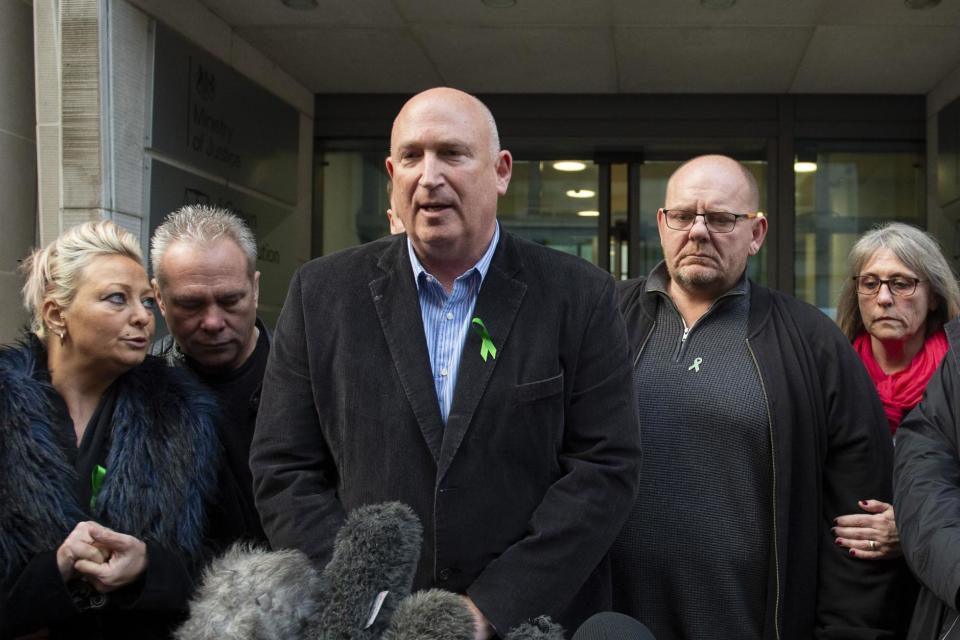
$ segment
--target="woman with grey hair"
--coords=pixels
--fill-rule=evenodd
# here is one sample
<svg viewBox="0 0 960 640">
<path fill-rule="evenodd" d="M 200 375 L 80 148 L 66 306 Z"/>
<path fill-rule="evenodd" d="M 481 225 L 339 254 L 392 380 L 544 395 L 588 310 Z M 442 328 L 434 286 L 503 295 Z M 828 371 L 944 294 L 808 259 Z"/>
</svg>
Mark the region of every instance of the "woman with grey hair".
<svg viewBox="0 0 960 640">
<path fill-rule="evenodd" d="M 849 256 L 850 278 L 844 285 L 838 307 L 838 324 L 853 344 L 875 384 L 887 414 L 891 435 L 895 435 L 903 417 L 920 402 L 927 384 L 947 352 L 948 344 L 942 325 L 960 314 L 960 290 L 955 277 L 936 240 L 922 230 L 903 223 L 890 223 L 868 232 L 855 244 Z M 836 521 L 836 543 L 847 548 L 852 557 L 874 559 L 901 555 L 893 505 L 867 498 L 858 504 L 865 513 L 840 516 Z"/>
<path fill-rule="evenodd" d="M 153 298 L 136 237 L 109 221 L 86 223 L 70 229 L 24 261 L 24 303 L 31 316 L 31 330 L 21 342 L 0 349 L 0 638 L 27 636 L 49 638 L 166 638 L 184 611 L 196 571 L 203 562 L 205 510 L 214 492 L 218 453 L 214 401 L 186 373 L 146 354 L 154 329 Z"/>
</svg>

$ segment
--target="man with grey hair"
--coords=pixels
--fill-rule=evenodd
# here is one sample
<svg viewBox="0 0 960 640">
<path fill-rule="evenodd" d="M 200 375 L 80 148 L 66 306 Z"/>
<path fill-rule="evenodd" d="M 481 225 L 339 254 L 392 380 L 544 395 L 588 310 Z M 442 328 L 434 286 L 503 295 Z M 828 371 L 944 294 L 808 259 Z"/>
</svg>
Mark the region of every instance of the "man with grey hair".
<svg viewBox="0 0 960 640">
<path fill-rule="evenodd" d="M 571 629 L 610 605 L 608 549 L 636 492 L 639 440 L 630 391 L 625 332 L 609 275 L 582 260 L 512 236 L 497 223 L 498 198 L 506 193 L 512 172 L 512 154 L 499 148 L 490 112 L 477 98 L 451 88 L 435 88 L 411 97 L 395 118 L 386 168 L 393 185 L 391 204 L 406 232 L 303 264 L 294 277 L 276 329 L 251 456 L 257 504 L 273 546 L 299 548 L 320 563 L 329 558 L 334 535 L 345 514 L 368 503 L 396 500 L 409 504 L 423 523 L 423 540 L 414 588 L 440 587 L 461 594 L 476 623 L 476 638 L 504 635 L 530 617 L 549 614 Z"/>
<path fill-rule="evenodd" d="M 816 308 L 751 281 L 746 275 L 748 258 L 759 253 L 769 222 L 760 211 L 756 180 L 744 166 L 730 157 L 708 154 L 685 163 L 671 176 L 657 220 L 664 259 L 647 277 L 620 283 L 621 310 L 626 319 L 644 452 L 639 495 L 612 552 L 615 609 L 641 619 L 659 640 L 697 638 L 778 639 L 897 637 L 892 581 L 897 567 L 891 560 L 860 561 L 838 545 L 831 528 L 836 517 L 854 511 L 860 497 L 890 498 L 892 453 L 884 413 L 871 381 L 855 352 L 833 322 Z"/>
<path fill-rule="evenodd" d="M 224 541 L 243 538 L 260 542 L 265 540 L 252 495 L 252 478 L 249 467 L 249 449 L 258 410 L 260 390 L 269 350 L 268 332 L 257 316 L 260 274 L 256 269 L 257 250 L 253 234 L 240 218 L 223 209 L 190 204 L 169 215 L 155 231 L 151 243 L 151 257 L 157 301 L 170 333 L 154 345 L 153 352 L 190 369 L 216 394 L 221 407 L 220 429 L 226 462 L 221 478 L 221 513 L 213 515 L 213 529 L 216 537 Z"/>
</svg>

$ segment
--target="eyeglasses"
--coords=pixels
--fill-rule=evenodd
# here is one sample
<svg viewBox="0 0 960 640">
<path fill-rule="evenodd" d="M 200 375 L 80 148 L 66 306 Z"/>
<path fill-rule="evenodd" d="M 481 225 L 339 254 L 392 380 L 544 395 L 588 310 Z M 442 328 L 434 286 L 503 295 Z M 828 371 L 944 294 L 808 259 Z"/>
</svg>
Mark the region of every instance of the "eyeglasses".
<svg viewBox="0 0 960 640">
<path fill-rule="evenodd" d="M 698 216 L 702 216 L 708 230 L 717 233 L 728 233 L 734 230 L 737 220 L 741 218 L 751 219 L 764 216 L 763 212 L 758 212 L 750 214 L 738 214 L 727 212 L 709 212 L 699 213 L 693 211 L 678 209 L 663 209 L 666 224 L 672 230 L 685 231 L 691 229 L 694 225 Z"/>
<path fill-rule="evenodd" d="M 891 294 L 900 297 L 907 297 L 913 295 L 916 290 L 918 284 L 925 281 L 916 278 L 904 276 L 894 276 L 888 279 L 882 279 L 874 275 L 862 275 L 852 277 L 856 282 L 857 292 L 862 295 L 873 296 L 878 294 L 882 285 L 886 284 Z"/>
</svg>

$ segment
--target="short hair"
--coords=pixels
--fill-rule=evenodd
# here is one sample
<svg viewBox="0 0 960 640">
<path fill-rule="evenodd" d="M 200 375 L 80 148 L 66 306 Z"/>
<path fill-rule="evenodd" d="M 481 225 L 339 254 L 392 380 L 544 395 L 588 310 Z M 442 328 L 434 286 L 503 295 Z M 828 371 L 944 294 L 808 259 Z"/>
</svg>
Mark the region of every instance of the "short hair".
<svg viewBox="0 0 960 640">
<path fill-rule="evenodd" d="M 233 241 L 245 255 L 247 262 L 247 273 L 251 278 L 256 271 L 257 247 L 253 234 L 243 220 L 226 209 L 201 205 L 187 205 L 168 215 L 162 224 L 155 230 L 151 242 L 151 262 L 155 276 L 159 285 L 163 286 L 162 259 L 171 244 L 182 241 L 203 245 L 207 245 L 220 238 L 227 238 Z"/>
<path fill-rule="evenodd" d="M 482 100 L 470 94 L 477 102 L 481 108 L 488 123 L 491 140 L 491 156 L 495 158 L 501 150 L 501 146 L 497 124 L 494 115 L 488 106 Z"/>
<path fill-rule="evenodd" d="M 31 318 L 31 330 L 41 339 L 47 338 L 47 330 L 43 318 L 43 304 L 48 298 L 64 309 L 68 308 L 74 299 L 85 268 L 97 257 L 118 255 L 130 258 L 143 267 L 144 263 L 138 240 L 133 234 L 108 220 L 84 223 L 66 230 L 44 248 L 35 250 L 21 263 L 20 270 L 25 276 L 25 283 L 22 289 L 23 304 Z"/>
<path fill-rule="evenodd" d="M 928 314 L 926 330 L 928 336 L 949 320 L 960 315 L 960 290 L 956 278 L 937 241 L 929 234 L 911 225 L 894 222 L 870 230 L 859 239 L 852 249 L 848 257 L 849 276 L 843 284 L 837 308 L 837 322 L 845 335 L 851 341 L 865 329 L 860 312 L 856 283 L 854 279 L 878 249 L 885 248 L 891 251 L 897 259 L 921 279 L 929 283 L 931 293 L 938 302 L 937 308 Z"/>
</svg>

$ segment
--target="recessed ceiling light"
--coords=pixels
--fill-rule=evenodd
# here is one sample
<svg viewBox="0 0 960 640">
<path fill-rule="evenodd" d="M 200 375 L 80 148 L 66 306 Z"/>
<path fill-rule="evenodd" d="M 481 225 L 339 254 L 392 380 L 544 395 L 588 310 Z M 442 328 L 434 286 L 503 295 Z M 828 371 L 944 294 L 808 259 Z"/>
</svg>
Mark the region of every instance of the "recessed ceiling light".
<svg viewBox="0 0 960 640">
<path fill-rule="evenodd" d="M 581 189 L 577 190 L 570 190 L 566 191 L 566 196 L 573 198 L 582 198 L 580 199 L 591 198 L 596 195 L 595 191 L 587 189 Z"/>
<path fill-rule="evenodd" d="M 292 9 L 299 10 L 315 10 L 318 6 L 318 0 L 282 0 L 283 4 Z"/>
<path fill-rule="evenodd" d="M 704 8 L 713 9 L 727 9 L 733 6 L 736 2 L 736 0 L 700 0 L 701 4 Z"/>
<path fill-rule="evenodd" d="M 599 217 L 599 211 L 593 210 L 585 210 L 577 212 L 577 215 L 581 217 Z"/>
<path fill-rule="evenodd" d="M 794 164 L 794 169 L 795 173 L 811 173 L 817 171 L 817 163 L 809 161 L 796 161 Z"/>
<path fill-rule="evenodd" d="M 904 0 L 904 3 L 907 8 L 914 9 L 928 9 L 939 5 L 941 0 Z"/>
<path fill-rule="evenodd" d="M 556 170 L 566 172 L 576 172 L 586 170 L 586 163 L 579 161 L 559 161 L 553 163 L 552 167 Z"/>
<path fill-rule="evenodd" d="M 495 8 L 507 8 L 515 6 L 518 0 L 482 0 L 482 3 L 487 6 Z"/>
</svg>

